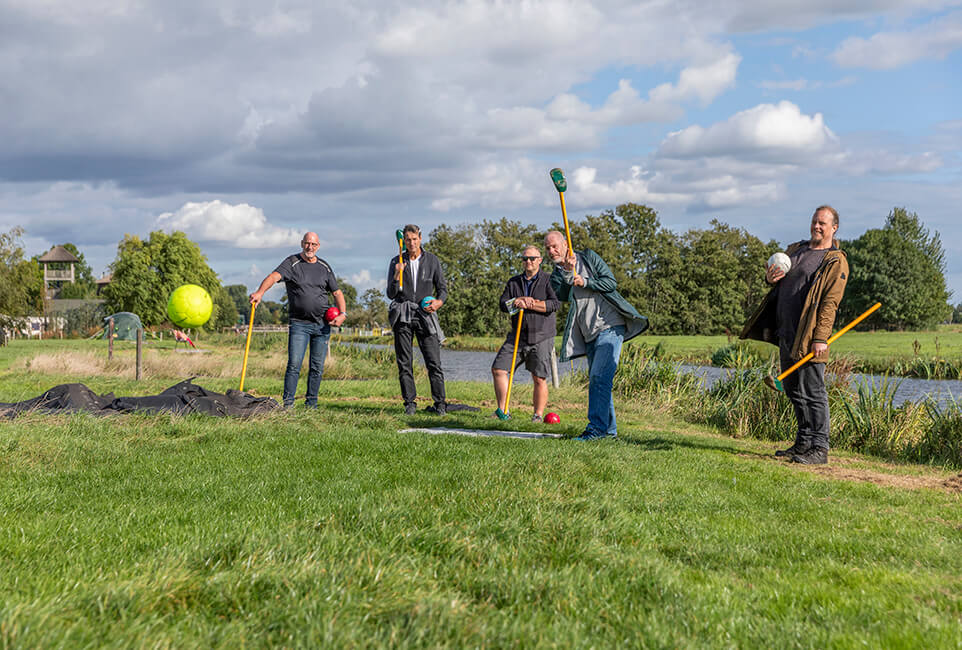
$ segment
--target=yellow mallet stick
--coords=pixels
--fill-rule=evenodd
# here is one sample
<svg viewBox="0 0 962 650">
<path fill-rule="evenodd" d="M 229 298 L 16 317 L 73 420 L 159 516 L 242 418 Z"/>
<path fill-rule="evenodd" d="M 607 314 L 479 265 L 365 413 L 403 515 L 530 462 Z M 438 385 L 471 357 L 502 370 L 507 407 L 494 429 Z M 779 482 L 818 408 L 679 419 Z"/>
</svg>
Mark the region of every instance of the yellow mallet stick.
<svg viewBox="0 0 962 650">
<path fill-rule="evenodd" d="M 564 176 L 563 171 L 559 168 L 555 168 L 550 171 L 550 176 L 559 194 L 569 254 L 574 254 L 570 233 L 569 223 L 567 218 L 564 194 L 567 188 L 566 180 Z"/>
<path fill-rule="evenodd" d="M 763 379 L 767 385 L 774 390 L 783 391 L 782 381 L 791 374 L 814 357 L 814 352 L 810 352 L 796 363 L 776 377 L 767 376 Z M 881 307 L 881 303 L 877 302 L 872 306 L 840 330 L 830 337 L 826 343 L 830 345 L 844 334 L 857 325 L 874 312 Z"/>
<path fill-rule="evenodd" d="M 514 343 L 514 349 L 512 359 L 511 368 L 509 376 L 509 380 L 505 402 L 505 408 L 504 413 L 507 417 L 510 413 L 510 397 L 512 388 L 517 356 L 517 352 L 520 338 L 520 335 L 524 312 L 524 308 L 519 311 L 518 323 Z"/>
<path fill-rule="evenodd" d="M 252 331 L 254 315 L 257 303 L 252 301 L 247 335 L 242 367 L 239 390 L 243 391 L 245 377 Z"/>
</svg>

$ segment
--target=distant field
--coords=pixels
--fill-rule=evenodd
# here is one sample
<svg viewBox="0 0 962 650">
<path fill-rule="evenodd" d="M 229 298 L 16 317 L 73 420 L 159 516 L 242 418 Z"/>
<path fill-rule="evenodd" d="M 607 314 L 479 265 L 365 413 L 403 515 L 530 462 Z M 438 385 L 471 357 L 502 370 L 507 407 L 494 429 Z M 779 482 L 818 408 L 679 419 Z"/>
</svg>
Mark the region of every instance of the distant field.
<svg viewBox="0 0 962 650">
<path fill-rule="evenodd" d="M 771 442 L 736 439 L 672 417 L 640 400 L 618 400 L 620 440 L 591 444 L 554 440 L 515 440 L 397 433 L 402 427 L 438 425 L 545 430 L 527 421 L 531 386 L 516 386 L 515 421 L 491 420 L 492 396 L 487 382 L 450 383 L 450 398 L 482 407 L 481 414 L 402 417 L 392 358 L 340 353 L 341 372 L 382 378 L 324 380 L 318 412 L 298 409 L 249 420 L 162 416 L 91 417 L 27 415 L 0 425 L 0 647 L 680 647 L 958 647 L 962 642 L 962 475 L 921 466 L 888 464 L 851 454 L 833 454 L 832 465 L 813 471 L 774 460 Z M 156 347 L 145 382 L 131 379 L 126 348 L 116 366 L 104 366 L 102 344 L 53 341 L 0 347 L 0 402 L 32 395 L 59 382 L 82 381 L 101 393 L 150 394 L 194 373 L 203 386 L 219 390 L 235 387 L 238 347 L 217 345 L 205 356 Z M 567 382 L 549 398 L 564 423 L 553 431 L 575 436 L 584 424 L 585 389 Z M 261 394 L 279 395 L 282 380 L 265 341 L 255 357 L 248 385 Z"/>
</svg>

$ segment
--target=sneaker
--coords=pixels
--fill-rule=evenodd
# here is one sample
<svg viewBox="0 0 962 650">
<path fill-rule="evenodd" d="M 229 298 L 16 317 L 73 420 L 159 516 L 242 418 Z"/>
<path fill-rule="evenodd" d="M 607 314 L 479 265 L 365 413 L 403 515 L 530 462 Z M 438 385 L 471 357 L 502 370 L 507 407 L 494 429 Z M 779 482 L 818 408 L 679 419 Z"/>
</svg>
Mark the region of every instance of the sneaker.
<svg viewBox="0 0 962 650">
<path fill-rule="evenodd" d="M 590 441 L 599 440 L 607 437 L 607 434 L 586 430 L 580 435 L 573 439 L 575 440 L 580 441 Z"/>
<path fill-rule="evenodd" d="M 446 416 L 446 405 L 442 403 L 427 407 L 424 412 L 434 415 L 441 416 Z"/>
<path fill-rule="evenodd" d="M 807 447 L 802 443 L 796 442 L 793 445 L 786 449 L 782 450 L 776 450 L 774 454 L 777 457 L 791 457 L 791 456 L 803 453 L 807 451 Z"/>
<path fill-rule="evenodd" d="M 544 421 L 543 420 L 542 416 L 537 414 L 533 414 L 531 418 L 531 422 L 534 423 L 541 423 Z"/>
<path fill-rule="evenodd" d="M 791 458 L 791 462 L 796 463 L 814 465 L 827 464 L 828 458 L 828 449 L 819 447 L 813 447 L 802 453 L 793 455 Z"/>
<path fill-rule="evenodd" d="M 412 416 L 416 414 L 417 408 L 415 403 L 410 403 L 405 405 L 405 416 Z"/>
</svg>

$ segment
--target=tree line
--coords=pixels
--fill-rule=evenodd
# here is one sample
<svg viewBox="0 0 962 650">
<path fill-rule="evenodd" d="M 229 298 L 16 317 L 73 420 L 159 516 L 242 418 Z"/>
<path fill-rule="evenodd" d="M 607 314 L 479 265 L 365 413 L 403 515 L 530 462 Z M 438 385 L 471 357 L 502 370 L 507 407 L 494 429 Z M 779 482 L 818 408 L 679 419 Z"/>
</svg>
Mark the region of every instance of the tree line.
<svg viewBox="0 0 962 650">
<path fill-rule="evenodd" d="M 654 208 L 629 202 L 569 223 L 575 249 L 592 248 L 607 261 L 617 280 L 621 293 L 651 320 L 654 334 L 715 334 L 738 331 L 769 288 L 764 281 L 764 264 L 769 256 L 783 247 L 773 240 L 764 242 L 747 231 L 712 219 L 707 229 L 692 229 L 680 234 L 663 227 Z M 916 214 L 898 206 L 890 212 L 881 228 L 870 229 L 857 238 L 839 242 L 848 257 L 851 274 L 840 312 L 839 326 L 879 300 L 884 305 L 867 327 L 901 330 L 929 329 L 945 321 L 962 322 L 962 303 L 952 308 L 945 278 L 945 253 L 939 233 L 928 230 Z M 456 226 L 441 225 L 430 232 L 424 246 L 440 258 L 448 280 L 449 296 L 442 313 L 442 323 L 448 334 L 487 336 L 504 334 L 508 321 L 496 306 L 507 279 L 521 271 L 520 250 L 533 243 L 543 250 L 544 229 L 504 218 Z M 153 232 L 145 240 L 129 233 L 118 245 L 117 255 L 110 267 L 112 282 L 103 291 L 106 313 L 130 311 L 138 314 L 147 327 L 166 324 L 166 301 L 171 291 L 185 282 L 204 286 L 215 304 L 208 329 L 246 324 L 250 311 L 248 287 L 238 284 L 224 287 L 199 247 L 182 232 Z M 36 256 L 27 260 L 20 242 L 22 228 L 0 234 L 0 326 L 9 326 L 25 315 L 43 313 L 43 280 Z M 357 289 L 339 277 L 347 304 L 350 326 L 386 326 L 388 305 L 382 292 L 372 288 L 359 295 Z M 64 245 L 81 260 L 75 269 L 78 282 L 62 287 L 61 297 L 90 298 L 96 289 L 92 273 L 76 245 Z M 279 302 L 264 301 L 255 312 L 255 324 L 287 323 L 286 297 Z M 543 270 L 551 272 L 551 260 L 545 260 Z M 808 238 L 800 227 L 797 239 Z M 564 230 L 557 222 L 550 229 Z"/>
<path fill-rule="evenodd" d="M 622 294 L 652 321 L 652 333 L 703 335 L 738 332 L 769 288 L 764 279 L 765 263 L 771 254 L 784 248 L 776 240 L 764 242 L 747 231 L 712 219 L 708 229 L 691 229 L 679 235 L 662 226 L 654 209 L 630 202 L 607 211 L 569 222 L 574 249 L 592 248 L 610 265 Z M 870 229 L 854 240 L 840 240 L 840 248 L 847 253 L 851 272 L 839 317 L 839 327 L 879 300 L 884 305 L 865 327 L 898 330 L 929 329 L 954 317 L 962 322 L 962 304 L 952 310 L 945 278 L 945 253 L 938 233 L 929 232 L 916 214 L 894 207 L 881 228 Z M 455 226 L 442 225 L 430 232 L 424 247 L 440 257 L 449 285 L 449 298 L 442 312 L 446 332 L 482 336 L 504 332 L 508 321 L 497 309 L 497 301 L 508 277 L 521 272 L 520 251 L 527 243 L 543 247 L 544 230 L 507 219 Z M 784 244 L 806 238 L 807 221 L 794 238 Z M 551 261 L 546 260 L 542 269 L 550 273 Z M 564 230 L 557 222 L 550 229 Z"/>
</svg>

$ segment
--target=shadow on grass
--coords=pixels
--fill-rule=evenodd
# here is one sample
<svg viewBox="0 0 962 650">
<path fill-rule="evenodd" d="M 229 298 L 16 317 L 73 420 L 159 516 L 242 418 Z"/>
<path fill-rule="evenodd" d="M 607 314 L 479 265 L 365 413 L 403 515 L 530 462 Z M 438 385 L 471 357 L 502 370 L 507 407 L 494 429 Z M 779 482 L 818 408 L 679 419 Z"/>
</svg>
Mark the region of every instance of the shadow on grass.
<svg viewBox="0 0 962 650">
<path fill-rule="evenodd" d="M 734 446 L 726 446 L 720 445 L 710 440 L 682 437 L 675 439 L 670 439 L 659 437 L 651 438 L 621 438 L 623 443 L 640 447 L 645 450 L 658 451 L 668 451 L 676 447 L 683 447 L 697 450 L 718 451 L 741 456 L 753 456 L 761 458 L 769 458 L 771 454 L 764 453 L 738 448 Z"/>
</svg>

